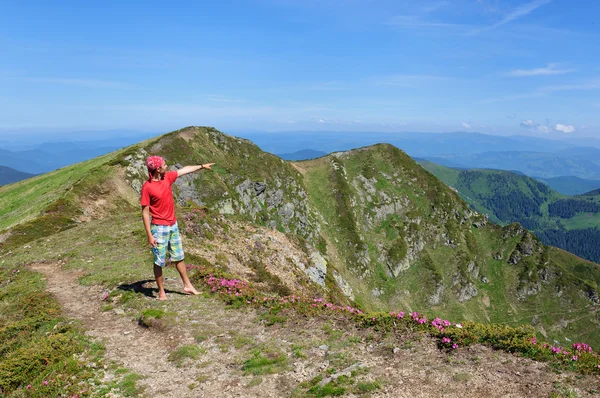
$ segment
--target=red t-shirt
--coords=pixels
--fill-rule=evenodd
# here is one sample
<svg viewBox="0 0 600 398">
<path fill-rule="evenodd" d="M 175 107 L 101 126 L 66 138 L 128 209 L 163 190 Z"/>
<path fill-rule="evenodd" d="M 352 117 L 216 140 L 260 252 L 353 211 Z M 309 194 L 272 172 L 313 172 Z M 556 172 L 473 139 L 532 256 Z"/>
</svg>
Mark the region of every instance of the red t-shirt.
<svg viewBox="0 0 600 398">
<path fill-rule="evenodd" d="M 170 171 L 165 173 L 164 179 L 157 181 L 149 180 L 144 183 L 141 192 L 141 198 L 140 202 L 141 206 L 149 206 L 151 217 L 152 215 L 152 224 L 165 225 L 173 225 L 176 221 L 173 196 L 171 187 L 177 178 L 177 171 Z"/>
</svg>

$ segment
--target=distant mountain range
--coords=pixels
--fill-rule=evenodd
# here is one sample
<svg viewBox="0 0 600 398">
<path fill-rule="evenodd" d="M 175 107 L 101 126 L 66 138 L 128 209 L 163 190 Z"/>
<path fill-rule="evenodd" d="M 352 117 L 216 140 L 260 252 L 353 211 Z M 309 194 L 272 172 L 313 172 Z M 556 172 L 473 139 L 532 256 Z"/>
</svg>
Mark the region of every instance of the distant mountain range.
<svg viewBox="0 0 600 398">
<path fill-rule="evenodd" d="M 79 162 L 97 157 L 140 141 L 142 136 L 147 138 L 148 134 L 123 136 L 112 136 L 115 132 L 111 132 L 106 139 L 89 141 L 57 141 L 36 143 L 12 141 L 0 141 L 0 166 L 9 167 L 18 171 L 35 174 L 40 174 Z"/>
<path fill-rule="evenodd" d="M 562 194 L 569 195 L 580 195 L 596 189 L 600 188 L 600 180 L 588 180 L 573 176 L 561 176 L 563 177 L 543 178 L 536 178 L 537 180 L 547 184 L 549 186 L 556 191 Z"/>
<path fill-rule="evenodd" d="M 412 158 L 422 158 L 447 167 L 468 169 L 477 168 L 508 170 L 536 178 L 560 193 L 570 195 L 581 194 L 600 187 L 600 141 L 595 139 L 577 140 L 557 140 L 526 136 L 495 136 L 476 133 L 457 132 L 451 133 L 405 133 L 357 132 L 321 132 L 300 131 L 296 132 L 237 132 L 238 136 L 250 139 L 265 151 L 273 153 L 284 159 L 297 161 L 321 157 L 328 153 L 380 143 L 389 143 L 403 150 Z M 0 141 L 0 165 L 33 174 L 42 173 L 95 157 L 132 144 L 150 136 L 145 134 L 122 136 L 116 131 L 108 131 L 102 140 L 46 142 L 40 144 Z M 79 136 L 99 136 L 88 132 Z"/>
<path fill-rule="evenodd" d="M 35 174 L 26 173 L 4 166 L 0 166 L 0 186 L 9 184 L 23 180 L 34 176 Z"/>
<path fill-rule="evenodd" d="M 461 197 L 475 209 L 486 214 L 495 222 L 502 225 L 518 222 L 536 234 L 544 244 L 555 246 L 576 254 L 591 261 L 600 262 L 600 247 L 597 242 L 600 238 L 600 198 L 597 190 L 578 196 L 571 197 L 562 195 L 544 184 L 532 178 L 506 171 L 483 169 L 453 169 L 424 160 L 419 160 L 421 165 L 449 186 L 457 190 Z"/>
<path fill-rule="evenodd" d="M 327 153 L 322 151 L 318 151 L 310 149 L 305 149 L 291 153 L 277 154 L 277 156 L 285 160 L 294 161 L 313 159 L 321 157 L 327 155 Z"/>
<path fill-rule="evenodd" d="M 121 268 L 147 261 L 148 254 L 134 248 L 146 247 L 143 228 L 139 219 L 139 188 L 147 178 L 143 160 L 150 152 L 166 157 L 173 164 L 191 164 L 202 158 L 217 162 L 212 172 L 195 173 L 177 180 L 173 191 L 187 245 L 204 250 L 192 260 L 197 264 L 217 264 L 234 278 L 253 280 L 274 294 L 289 295 L 306 291 L 318 293 L 325 300 L 369 311 L 423 311 L 429 320 L 437 316 L 458 321 L 469 320 L 488 324 L 533 325 L 540 335 L 550 340 L 576 339 L 600 348 L 597 313 L 600 267 L 556 247 L 544 246 L 535 236 L 517 224 L 499 226 L 488 221 L 483 214 L 473 211 L 460 195 L 392 145 L 373 145 L 292 164 L 261 150 L 256 145 L 205 127 L 188 127 L 85 162 L 0 188 L 0 209 L 11 209 L 0 213 L 0 233 L 10 232 L 0 246 L 3 253 L 21 251 L 25 256 L 41 237 L 51 252 L 45 249 L 32 262 L 64 258 L 72 268 L 113 263 L 109 252 L 105 252 L 94 242 L 114 242 L 125 238 L 134 256 L 117 262 Z M 524 215 L 530 221 L 562 222 L 572 213 L 582 215 L 574 204 L 536 180 L 509 173 L 444 169 L 450 179 L 454 172 L 458 187 L 468 189 L 472 202 L 479 201 L 501 221 L 512 215 Z M 139 279 L 121 271 L 113 283 L 132 283 Z M 254 236 L 259 233 L 271 236 L 266 244 L 256 243 Z M 594 198 L 574 202 L 594 210 Z M 89 255 L 74 251 L 90 247 Z M 295 246 L 298 256 L 286 248 Z M 117 224 L 123 228 L 106 228 Z"/>
</svg>

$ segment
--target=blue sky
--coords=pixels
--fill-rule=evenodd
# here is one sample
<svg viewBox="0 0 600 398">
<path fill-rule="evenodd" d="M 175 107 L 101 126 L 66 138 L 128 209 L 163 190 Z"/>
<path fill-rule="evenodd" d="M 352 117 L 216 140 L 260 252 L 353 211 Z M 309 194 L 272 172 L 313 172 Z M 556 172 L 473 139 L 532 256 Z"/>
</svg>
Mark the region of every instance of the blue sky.
<svg viewBox="0 0 600 398">
<path fill-rule="evenodd" d="M 223 131 L 265 130 L 274 131 L 322 130 L 447 132 L 460 130 L 502 135 L 525 134 L 546 137 L 600 137 L 600 1 L 541 0 L 525 1 L 491 0 L 406 1 L 268 0 L 206 2 L 54 1 L 0 1 L 0 138 L 14 133 L 120 129 L 164 132 L 188 125 L 212 125 Z"/>
</svg>

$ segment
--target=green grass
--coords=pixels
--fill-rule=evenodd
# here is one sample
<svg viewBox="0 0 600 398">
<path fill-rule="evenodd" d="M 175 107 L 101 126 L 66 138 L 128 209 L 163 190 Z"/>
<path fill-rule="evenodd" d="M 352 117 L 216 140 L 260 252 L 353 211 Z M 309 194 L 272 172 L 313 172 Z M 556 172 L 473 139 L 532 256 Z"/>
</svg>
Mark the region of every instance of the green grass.
<svg viewBox="0 0 600 398">
<path fill-rule="evenodd" d="M 567 230 L 591 228 L 600 226 L 600 214 L 596 213 L 578 213 L 575 217 L 568 219 L 561 219 L 561 223 Z"/>
<path fill-rule="evenodd" d="M 98 377 L 94 371 L 83 364 L 84 359 L 78 360 L 76 356 L 101 363 L 104 350 L 104 345 L 90 341 L 76 324 L 69 322 L 61 316 L 59 305 L 52 296 L 44 292 L 44 285 L 40 274 L 31 272 L 21 267 L 4 265 L 0 270 L 0 347 L 0 393 L 4 396 L 20 396 L 27 390 L 29 396 L 38 397 L 81 394 Z M 27 384 L 33 387 L 27 389 Z"/>
<path fill-rule="evenodd" d="M 281 352 L 273 347 L 261 346 L 250 351 L 250 357 L 245 360 L 244 361 L 241 368 L 243 372 L 247 374 L 260 375 L 278 373 L 285 371 L 288 367 L 288 361 L 286 353 Z"/>
<path fill-rule="evenodd" d="M 206 349 L 197 345 L 184 345 L 186 346 L 181 346 L 171 352 L 168 357 L 168 361 L 175 363 L 179 367 L 183 365 L 187 359 L 193 360 L 197 360 L 200 356 L 206 353 Z"/>
<path fill-rule="evenodd" d="M 33 219 L 39 216 L 44 209 L 67 193 L 72 186 L 84 178 L 94 169 L 106 163 L 115 155 L 109 154 L 88 161 L 73 165 L 48 173 L 5 186 L 0 187 L 0 231 L 4 230 L 13 226 Z"/>
</svg>

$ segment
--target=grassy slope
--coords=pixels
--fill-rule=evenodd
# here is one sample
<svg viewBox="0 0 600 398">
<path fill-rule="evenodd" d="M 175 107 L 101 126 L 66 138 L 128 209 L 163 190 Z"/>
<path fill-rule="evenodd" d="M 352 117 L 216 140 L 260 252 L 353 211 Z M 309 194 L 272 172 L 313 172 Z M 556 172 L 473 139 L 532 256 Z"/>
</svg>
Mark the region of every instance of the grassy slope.
<svg viewBox="0 0 600 398">
<path fill-rule="evenodd" d="M 447 212 L 430 209 L 456 209 L 462 216 L 468 207 L 441 183 L 398 150 L 385 146 L 377 146 L 361 150 L 355 150 L 340 156 L 336 160 L 331 156 L 298 164 L 305 170 L 305 177 L 311 200 L 326 220 L 325 230 L 330 242 L 341 253 L 342 263 L 339 267 L 358 290 L 357 301 L 366 308 L 388 310 L 422 310 L 427 308 L 455 319 L 469 319 L 485 322 L 503 322 L 513 325 L 528 323 L 535 319 L 548 335 L 558 337 L 563 334 L 584 335 L 600 344 L 600 339 L 591 334 L 597 327 L 589 308 L 589 301 L 582 297 L 573 269 L 577 267 L 588 270 L 598 269 L 596 265 L 566 254 L 558 261 L 545 252 L 529 257 L 516 265 L 508 265 L 506 261 L 522 237 L 518 235 L 502 238 L 507 230 L 492 225 L 483 229 L 472 228 L 469 223 L 461 225 Z M 408 248 L 420 239 L 426 241 L 424 249 L 407 270 L 397 277 L 392 276 L 381 253 L 392 253 L 394 247 L 400 246 L 400 252 L 406 250 L 399 236 Z M 539 282 L 539 271 L 550 265 L 562 276 L 544 287 L 541 292 L 521 300 L 517 299 L 517 290 Z M 383 193 L 398 204 L 408 197 L 410 203 L 395 215 L 373 224 L 375 208 L 385 203 L 376 203 Z M 368 247 L 373 272 L 367 275 L 356 269 L 355 258 L 360 251 L 354 250 L 346 242 L 356 242 Z M 359 174 L 374 179 L 377 191 L 372 202 L 362 204 L 356 182 Z M 479 294 L 474 298 L 461 303 L 457 299 L 458 290 L 469 282 L 478 288 Z M 446 288 L 441 305 L 429 306 L 429 299 L 441 281 Z M 479 267 L 479 275 L 487 278 L 490 283 L 485 283 L 469 274 L 466 269 L 471 260 Z M 451 236 L 457 245 L 455 249 L 440 242 L 440 236 Z M 572 320 L 566 330 L 552 329 L 563 318 Z M 340 192 L 348 198 L 345 202 L 336 201 L 335 192 Z M 600 280 L 594 272 L 594 277 L 587 278 L 594 287 Z M 346 183 L 342 185 L 334 175 L 344 174 Z M 557 305 L 556 289 L 562 290 L 559 309 Z M 492 254 L 502 252 L 502 260 L 493 259 Z M 350 209 L 342 209 L 349 203 L 357 204 Z M 376 298 L 372 293 L 375 288 L 380 294 Z M 348 228 L 348 222 L 356 222 L 354 227 Z M 571 308 L 570 313 L 565 315 L 564 308 Z M 353 235 L 347 231 L 360 231 Z"/>
<path fill-rule="evenodd" d="M 6 186 L 0 187 L 0 231 L 7 229 L 17 224 L 39 217 L 48 206 L 63 196 L 76 184 L 88 175 L 93 170 L 104 164 L 115 155 L 109 154 L 91 160 L 73 165 L 45 174 Z"/>
<path fill-rule="evenodd" d="M 444 167 L 431 162 L 421 161 L 421 165 L 448 185 L 458 190 L 462 198 L 479 211 L 488 214 L 491 219 L 503 225 L 513 222 L 522 222 L 517 217 L 498 217 L 497 211 L 485 203 L 503 199 L 515 193 L 531 199 L 539 198 L 539 215 L 535 215 L 531 218 L 540 225 L 535 230 L 552 229 L 557 229 L 561 224 L 566 230 L 591 228 L 600 226 L 600 215 L 595 213 L 579 213 L 568 219 L 562 219 L 558 217 L 550 217 L 548 213 L 548 205 L 558 200 L 570 198 L 550 189 L 546 192 L 540 192 L 534 179 L 505 171 L 493 170 L 479 170 L 475 169 L 464 171 L 463 175 L 471 174 L 470 178 L 475 181 L 468 184 L 464 184 L 465 178 L 460 178 L 461 170 Z M 594 202 L 599 202 L 600 198 L 594 198 Z"/>
<path fill-rule="evenodd" d="M 496 227 L 480 230 L 459 222 L 469 209 L 437 179 L 414 164 L 411 159 L 396 149 L 388 146 L 379 146 L 372 149 L 351 152 L 358 155 L 339 160 L 338 166 L 346 169 L 347 177 L 331 167 L 331 156 L 300 164 L 306 171 L 304 181 L 310 194 L 310 200 L 328 223 L 322 226 L 331 249 L 328 253 L 334 265 L 342 271 L 357 292 L 357 299 L 364 307 L 424 311 L 428 306 L 427 299 L 441 279 L 447 287 L 447 302 L 430 310 L 453 319 L 469 319 L 516 324 L 528 323 L 534 314 L 542 316 L 540 325 L 556 324 L 558 319 L 573 320 L 566 331 L 547 330 L 550 336 L 587 337 L 589 343 L 599 345 L 586 308 L 572 273 L 597 284 L 600 278 L 590 265 L 566 253 L 551 256 L 557 266 L 576 270 L 562 274 L 563 292 L 559 310 L 550 288 L 520 303 L 513 299 L 521 270 L 518 266 L 507 266 L 505 261 L 490 260 L 490 253 L 501 250 L 506 260 L 521 237 L 513 236 L 507 241 L 501 237 L 502 231 Z M 229 138 L 213 146 L 203 138 L 191 143 L 174 134 L 0 189 L 3 212 L 0 216 L 1 229 L 11 226 L 13 234 L 4 242 L 1 284 L 7 282 L 10 273 L 33 261 L 66 261 L 66 266 L 85 270 L 82 283 L 97 283 L 112 287 L 119 283 L 139 280 L 147 276 L 147 270 L 140 266 L 150 259 L 144 247 L 144 237 L 136 205 L 116 191 L 106 190 L 105 184 L 120 173 L 127 162 L 123 159 L 142 148 L 163 154 L 170 162 L 191 163 L 214 161 L 221 163 L 214 174 L 202 177 L 202 196 L 208 203 L 218 200 L 223 193 L 233 194 L 235 184 L 247 178 L 258 180 L 271 178 L 273 173 L 300 183 L 303 179 L 285 163 L 241 141 Z M 402 218 L 391 215 L 365 230 L 364 218 L 374 219 L 378 199 L 362 208 L 354 205 L 362 201 L 348 182 L 359 174 L 372 178 L 377 191 L 402 200 Z M 427 241 L 422 256 L 397 278 L 391 276 L 388 265 L 378 259 L 378 244 L 388 256 L 399 256 L 409 248 L 401 244 L 401 238 L 420 235 L 426 240 L 437 234 L 446 235 L 457 243 L 457 249 Z M 465 261 L 475 260 L 490 284 L 470 279 L 482 293 L 465 303 L 458 303 L 452 294 L 452 281 L 456 273 L 464 273 Z M 113 212 L 90 222 L 73 222 L 85 212 L 80 206 L 83 199 L 106 199 Z M 370 268 L 364 269 L 355 257 L 364 248 L 371 258 Z M 0 327 L 14 326 L 10 311 L 3 311 Z M 6 310 L 15 296 L 3 295 L 0 300 Z M 208 128 L 201 131 L 206 135 L 221 136 Z M 376 299 L 371 293 L 376 287 L 383 293 Z M 45 328 L 54 326 L 50 324 L 39 329 L 42 345 Z M 72 372 L 84 378 L 77 369 L 68 369 L 66 374 Z M 36 290 L 41 293 L 44 285 L 36 284 Z M 9 253 L 19 253 L 17 257 L 10 257 Z"/>
</svg>

